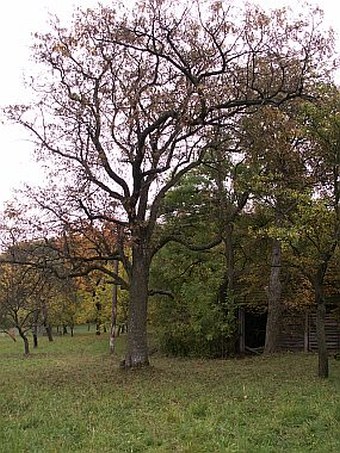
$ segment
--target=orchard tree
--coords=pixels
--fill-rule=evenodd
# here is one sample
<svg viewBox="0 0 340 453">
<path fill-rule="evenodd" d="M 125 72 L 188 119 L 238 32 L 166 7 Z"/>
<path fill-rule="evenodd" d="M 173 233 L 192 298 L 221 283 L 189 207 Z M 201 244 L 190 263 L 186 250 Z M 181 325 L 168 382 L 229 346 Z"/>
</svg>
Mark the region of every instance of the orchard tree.
<svg viewBox="0 0 340 453">
<path fill-rule="evenodd" d="M 21 266 L 17 264 L 2 264 L 0 269 L 1 273 L 0 282 L 0 301 L 1 311 L 8 324 L 12 327 L 16 328 L 24 343 L 24 354 L 28 355 L 30 351 L 29 346 L 28 333 L 37 322 L 41 308 L 37 300 L 39 292 L 43 284 L 41 275 L 34 269 Z"/>
<path fill-rule="evenodd" d="M 295 254 L 295 264 L 308 279 L 314 294 L 314 301 L 316 309 L 316 328 L 318 351 L 318 373 L 320 378 L 327 378 L 329 374 L 328 352 L 327 351 L 325 322 L 326 308 L 325 289 L 326 277 L 329 267 L 338 246 L 338 239 L 334 234 L 334 228 L 337 222 L 334 215 L 327 202 L 323 199 L 305 199 L 301 198 L 299 202 L 298 209 L 292 218 L 293 224 L 288 240 Z"/>
<path fill-rule="evenodd" d="M 327 378 L 329 374 L 329 367 L 326 340 L 325 318 L 326 312 L 325 287 L 326 275 L 339 247 L 340 237 L 340 121 L 339 117 L 340 99 L 338 88 L 332 86 L 319 86 L 322 99 L 316 105 L 306 105 L 302 116 L 306 134 L 309 139 L 308 160 L 309 169 L 314 181 L 314 193 L 310 198 L 301 197 L 298 214 L 292 220 L 296 233 L 291 242 L 292 247 L 297 257 L 304 273 L 309 280 L 314 291 L 316 310 L 316 327 L 319 359 L 318 364 L 319 377 Z"/>
<path fill-rule="evenodd" d="M 129 335 L 125 365 L 134 367 L 148 365 L 147 330 L 147 306 L 149 287 L 149 271 L 152 258 L 164 242 L 156 237 L 155 233 L 162 200 L 183 175 L 200 164 L 206 153 L 220 147 L 225 133 L 241 115 L 251 114 L 265 105 L 278 106 L 298 97 L 311 97 L 315 80 L 326 76 L 328 68 L 325 62 L 332 52 L 332 38 L 318 32 L 319 11 L 310 11 L 306 17 L 291 18 L 286 10 L 274 11 L 268 15 L 257 7 L 233 8 L 227 1 L 140 0 L 130 9 L 117 2 L 110 7 L 101 6 L 76 13 L 72 26 L 66 29 L 56 20 L 48 34 L 37 34 L 34 52 L 43 72 L 32 84 L 38 99 L 34 106 L 9 108 L 9 114 L 36 137 L 38 158 L 44 158 L 51 169 L 49 187 L 35 197 L 40 207 L 44 208 L 48 222 L 48 234 L 59 234 L 63 227 L 84 216 L 93 222 L 105 220 L 114 229 L 120 224 L 128 233 L 132 253 L 128 257 L 122 248 L 104 256 L 92 255 L 93 259 L 121 260 L 125 268 L 129 293 Z"/>
</svg>

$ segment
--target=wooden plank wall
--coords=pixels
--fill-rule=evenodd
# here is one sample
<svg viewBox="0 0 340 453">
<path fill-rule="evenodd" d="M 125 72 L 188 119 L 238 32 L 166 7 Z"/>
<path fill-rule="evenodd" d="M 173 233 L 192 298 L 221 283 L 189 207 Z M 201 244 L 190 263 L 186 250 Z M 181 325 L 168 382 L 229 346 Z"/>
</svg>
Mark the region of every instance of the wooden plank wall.
<svg viewBox="0 0 340 453">
<path fill-rule="evenodd" d="M 304 314 L 300 313 L 286 313 L 283 317 L 283 321 L 281 337 L 280 342 L 281 349 L 289 351 L 299 351 L 304 350 L 305 340 L 304 331 L 305 333 L 305 318 Z"/>
<path fill-rule="evenodd" d="M 301 351 L 317 351 L 317 343 L 315 322 L 316 316 L 315 312 L 309 313 L 294 313 L 290 312 L 285 314 L 283 318 L 283 328 L 280 342 L 282 350 Z M 330 312 L 326 314 L 326 327 L 327 347 L 330 352 L 335 352 L 340 350 L 340 320 Z"/>
<path fill-rule="evenodd" d="M 340 351 L 340 325 L 339 321 L 331 313 L 327 313 L 325 321 L 326 325 L 326 329 L 327 347 L 329 351 Z M 308 315 L 309 320 L 308 343 L 308 351 L 317 351 L 316 324 L 315 326 L 316 316 L 315 312 Z"/>
</svg>

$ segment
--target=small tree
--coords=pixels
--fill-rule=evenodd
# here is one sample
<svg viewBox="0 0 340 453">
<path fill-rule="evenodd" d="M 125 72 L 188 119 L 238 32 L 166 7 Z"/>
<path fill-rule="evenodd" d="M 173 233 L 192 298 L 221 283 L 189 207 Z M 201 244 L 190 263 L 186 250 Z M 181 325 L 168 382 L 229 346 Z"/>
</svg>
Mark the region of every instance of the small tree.
<svg viewBox="0 0 340 453">
<path fill-rule="evenodd" d="M 339 111 L 340 101 L 338 89 L 331 86 L 321 86 L 322 100 L 314 105 L 306 105 L 303 114 L 303 124 L 309 140 L 308 161 L 310 172 L 314 182 L 314 196 L 308 199 L 302 198 L 300 203 L 298 215 L 292 220 L 298 232 L 291 244 L 301 267 L 313 287 L 316 307 L 316 325 L 319 361 L 318 369 L 319 377 L 327 378 L 329 374 L 329 367 L 326 340 L 325 319 L 326 311 L 325 288 L 325 280 L 329 266 L 339 246 L 340 236 L 340 130 Z"/>
<path fill-rule="evenodd" d="M 29 342 L 27 334 L 32 328 L 33 325 L 38 322 L 38 319 L 41 308 L 37 302 L 37 297 L 42 284 L 41 275 L 31 268 L 21 266 L 17 264 L 1 264 L 0 291 L 0 301 L 1 309 L 8 324 L 17 329 L 18 332 L 24 343 L 24 351 L 25 355 L 29 355 Z"/>
</svg>

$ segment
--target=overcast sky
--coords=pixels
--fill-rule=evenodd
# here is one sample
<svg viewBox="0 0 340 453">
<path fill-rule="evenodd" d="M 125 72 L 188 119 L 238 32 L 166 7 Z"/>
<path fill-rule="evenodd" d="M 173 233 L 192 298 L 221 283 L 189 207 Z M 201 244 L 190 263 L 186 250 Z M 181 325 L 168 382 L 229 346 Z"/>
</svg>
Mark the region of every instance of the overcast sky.
<svg viewBox="0 0 340 453">
<path fill-rule="evenodd" d="M 0 85 L 0 107 L 8 104 L 23 103 L 27 98 L 27 94 L 24 89 L 23 82 L 24 74 L 30 64 L 29 59 L 30 51 L 29 47 L 32 42 L 31 33 L 47 29 L 48 17 L 49 12 L 57 14 L 60 18 L 65 20 L 71 16 L 74 7 L 79 6 L 85 7 L 98 4 L 97 0 L 9 0 L 2 2 L 0 8 L 0 48 L 1 58 Z M 33 183 L 41 178 L 41 174 L 37 169 L 37 165 L 30 156 L 33 147 L 25 138 L 25 134 L 17 127 L 0 124 L 0 151 L 1 155 L 0 174 L 0 207 L 4 200 L 10 198 L 13 189 L 19 187 L 24 182 Z M 325 12 L 325 21 L 327 25 L 331 25 L 340 36 L 340 3 L 336 0 L 311 0 L 309 4 L 319 4 Z M 266 7 L 273 8 L 285 5 L 297 5 L 296 0 L 260 0 L 253 2 Z M 102 3 L 112 4 L 113 0 L 102 0 Z"/>
</svg>

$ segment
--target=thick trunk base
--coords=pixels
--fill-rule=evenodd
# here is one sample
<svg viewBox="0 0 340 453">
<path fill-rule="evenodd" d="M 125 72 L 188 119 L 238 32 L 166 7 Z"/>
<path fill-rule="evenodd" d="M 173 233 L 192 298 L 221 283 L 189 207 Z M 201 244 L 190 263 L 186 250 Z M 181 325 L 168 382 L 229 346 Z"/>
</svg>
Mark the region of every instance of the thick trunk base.
<svg viewBox="0 0 340 453">
<path fill-rule="evenodd" d="M 281 245 L 278 240 L 274 240 L 272 248 L 271 267 L 271 271 L 268 289 L 268 312 L 266 328 L 266 333 L 264 354 L 272 354 L 278 352 L 280 347 L 280 338 L 282 326 L 282 305 L 281 298 L 282 288 L 280 279 L 281 273 Z"/>
<path fill-rule="evenodd" d="M 27 356 L 30 354 L 29 342 L 26 336 L 21 336 L 23 340 L 24 344 L 24 355 Z"/>
<path fill-rule="evenodd" d="M 327 347 L 326 340 L 326 335 L 325 322 L 326 310 L 325 303 L 322 297 L 317 300 L 318 304 L 316 318 L 316 325 L 318 348 L 318 376 L 323 379 L 329 378 L 329 364 Z"/>
<path fill-rule="evenodd" d="M 319 354 L 318 372 L 318 376 L 323 379 L 327 379 L 329 376 L 329 369 L 328 358 L 324 359 L 324 356 L 323 356 Z"/>
<path fill-rule="evenodd" d="M 124 368 L 141 368 L 149 365 L 147 333 L 147 318 L 148 296 L 148 283 L 150 263 L 144 254 L 145 252 L 144 248 L 136 247 L 133 251 L 133 265 L 132 267 L 129 300 L 128 340 L 127 351 L 124 362 Z"/>
<path fill-rule="evenodd" d="M 271 310 L 268 311 L 268 315 L 266 327 L 266 337 L 265 341 L 264 354 L 268 355 L 276 353 L 280 351 L 280 344 L 282 320 L 282 311 L 281 307 L 277 306 L 278 307 L 271 307 Z"/>
<path fill-rule="evenodd" d="M 45 329 L 48 339 L 49 342 L 53 342 L 53 340 L 52 329 L 50 325 L 45 325 Z"/>
<path fill-rule="evenodd" d="M 120 367 L 126 369 L 133 369 L 145 367 L 149 366 L 150 364 L 148 357 L 148 355 L 144 356 L 127 354 L 124 360 L 121 362 Z"/>
</svg>

